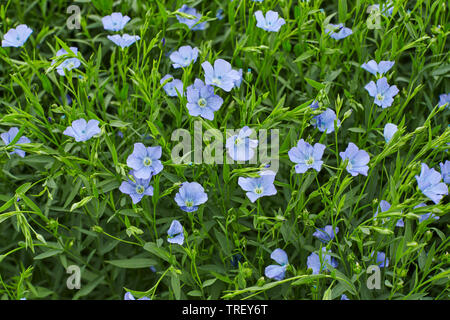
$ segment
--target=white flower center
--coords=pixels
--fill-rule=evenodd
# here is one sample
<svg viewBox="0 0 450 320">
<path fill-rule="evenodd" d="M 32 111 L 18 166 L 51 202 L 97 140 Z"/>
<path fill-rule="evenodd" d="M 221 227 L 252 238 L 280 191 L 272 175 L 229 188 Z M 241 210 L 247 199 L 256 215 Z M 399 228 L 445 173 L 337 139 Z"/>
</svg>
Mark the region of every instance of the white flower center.
<svg viewBox="0 0 450 320">
<path fill-rule="evenodd" d="M 254 193 L 258 195 L 262 194 L 263 192 L 263 187 L 257 187 L 254 189 Z"/>
<path fill-rule="evenodd" d="M 206 99 L 202 98 L 200 98 L 197 103 L 199 107 L 204 108 L 202 107 L 206 107 L 207 103 Z"/>
<path fill-rule="evenodd" d="M 137 194 L 143 194 L 145 190 L 143 186 L 141 185 L 137 185 L 135 190 Z"/>
<path fill-rule="evenodd" d="M 144 166 L 148 167 L 149 166 L 152 164 L 152 160 L 148 157 L 147 157 L 145 158 L 144 158 L 143 162 Z"/>
</svg>

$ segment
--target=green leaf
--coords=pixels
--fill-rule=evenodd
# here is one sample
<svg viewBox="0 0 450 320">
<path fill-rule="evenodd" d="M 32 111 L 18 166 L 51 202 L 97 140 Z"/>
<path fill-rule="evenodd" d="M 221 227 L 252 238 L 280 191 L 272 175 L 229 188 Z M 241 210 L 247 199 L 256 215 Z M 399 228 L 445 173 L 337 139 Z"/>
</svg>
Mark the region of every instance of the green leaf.
<svg viewBox="0 0 450 320">
<path fill-rule="evenodd" d="M 157 265 L 157 261 L 152 259 L 142 258 L 132 258 L 130 259 L 109 260 L 104 262 L 111 264 L 120 268 L 134 269 L 143 268 L 147 268 L 151 266 Z"/>
<path fill-rule="evenodd" d="M 316 81 L 305 77 L 304 79 L 313 87 L 318 90 L 321 90 L 325 88 L 325 85 L 322 84 Z"/>
<path fill-rule="evenodd" d="M 59 249 L 52 249 L 47 251 L 46 251 L 34 257 L 35 260 L 39 260 L 54 256 L 63 252 L 63 250 Z"/>
</svg>

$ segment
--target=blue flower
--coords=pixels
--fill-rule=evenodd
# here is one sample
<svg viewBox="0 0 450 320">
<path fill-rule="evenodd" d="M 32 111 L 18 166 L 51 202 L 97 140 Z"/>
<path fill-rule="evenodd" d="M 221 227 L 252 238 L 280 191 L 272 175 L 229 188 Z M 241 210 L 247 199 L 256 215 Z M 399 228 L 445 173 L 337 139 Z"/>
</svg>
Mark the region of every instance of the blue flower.
<svg viewBox="0 0 450 320">
<path fill-rule="evenodd" d="M 392 205 L 388 202 L 384 200 L 381 200 L 379 206 L 381 210 L 381 212 L 385 212 L 389 210 L 391 206 Z M 401 219 L 397 220 L 396 225 L 398 227 L 404 227 L 404 221 L 400 218 Z M 384 219 L 383 218 L 383 223 L 390 220 L 389 216 L 388 218 Z M 375 214 L 374 213 L 374 218 L 377 217 L 378 213 L 378 208 Z M 375 218 L 374 220 L 376 220 Z"/>
<path fill-rule="evenodd" d="M 226 146 L 228 153 L 233 160 L 238 161 L 247 161 L 253 158 L 254 154 L 254 150 L 252 150 L 258 146 L 258 140 L 250 139 L 249 137 L 253 131 L 247 125 L 240 130 L 238 134 L 230 137 L 226 141 Z"/>
<path fill-rule="evenodd" d="M 20 24 L 22 25 L 19 25 L 15 28 L 10 29 L 4 36 L 2 42 L 2 47 L 21 47 L 26 41 L 33 31 L 33 30 L 26 25 L 24 24 Z"/>
<path fill-rule="evenodd" d="M 319 109 L 319 102 L 316 100 L 314 100 L 309 106 L 311 109 L 316 110 L 318 107 Z"/>
<path fill-rule="evenodd" d="M 327 28 L 325 29 L 325 33 L 330 35 L 329 36 L 334 39 L 339 40 L 345 38 L 353 33 L 351 29 L 349 28 L 344 27 L 344 23 L 341 23 L 337 25 L 332 24 L 328 24 Z"/>
<path fill-rule="evenodd" d="M 161 146 L 151 147 L 147 147 L 142 143 L 135 143 L 133 153 L 128 156 L 127 161 L 127 165 L 131 168 L 135 170 L 135 176 L 139 179 L 150 179 L 152 175 L 155 175 L 162 171 L 163 166 L 160 160 L 162 154 L 162 150 Z"/>
<path fill-rule="evenodd" d="M 313 126 L 319 130 L 321 132 L 326 132 L 326 134 L 328 134 L 334 132 L 335 128 L 334 127 L 334 122 L 336 119 L 336 113 L 331 109 L 327 108 L 326 110 L 319 115 L 314 117 L 311 122 Z M 336 127 L 340 127 L 340 121 L 341 120 L 337 119 Z"/>
<path fill-rule="evenodd" d="M 103 26 L 105 30 L 115 31 L 119 31 L 123 29 L 130 19 L 131 18 L 127 16 L 123 16 L 122 13 L 118 12 L 113 12 L 112 14 L 104 17 L 102 19 Z"/>
<path fill-rule="evenodd" d="M 398 131 L 398 129 L 396 125 L 391 123 L 387 123 L 385 126 L 384 131 L 384 136 L 386 143 L 390 143 L 389 142 L 397 131 Z"/>
<path fill-rule="evenodd" d="M 338 265 L 337 261 L 333 258 L 330 255 L 331 252 L 327 251 L 325 247 L 322 247 L 322 249 L 320 253 L 320 257 L 317 253 L 314 252 L 310 254 L 307 258 L 307 265 L 308 269 L 312 269 L 312 274 L 318 274 L 323 271 L 325 270 L 329 270 L 327 265 L 329 265 L 335 269 Z"/>
<path fill-rule="evenodd" d="M 384 252 L 377 252 L 376 262 L 380 268 L 387 267 L 388 267 L 389 263 L 389 259 L 386 256 Z"/>
<path fill-rule="evenodd" d="M 187 45 L 188 46 L 183 46 L 179 48 L 179 50 L 174 52 L 170 54 L 170 59 L 173 63 L 173 66 L 175 69 L 189 66 L 192 62 L 196 62 L 199 53 L 198 48 L 192 48 L 191 46 Z"/>
<path fill-rule="evenodd" d="M 200 116 L 206 119 L 210 120 L 214 120 L 214 112 L 218 110 L 223 103 L 223 99 L 219 96 L 214 94 L 214 88 L 209 85 L 205 85 L 202 80 L 196 79 L 193 85 L 189 86 L 187 89 L 187 99 L 188 101 L 187 106 L 190 116 Z"/>
<path fill-rule="evenodd" d="M 378 65 L 375 60 L 371 60 L 367 63 L 362 63 L 361 67 L 372 74 L 376 76 L 380 76 L 382 75 L 392 68 L 392 66 L 396 63 L 393 61 L 381 61 Z"/>
<path fill-rule="evenodd" d="M 314 231 L 313 236 L 317 237 L 319 240 L 325 243 L 326 243 L 333 239 L 340 229 L 337 227 L 334 228 L 334 232 L 332 225 L 327 225 L 323 228 L 325 229 L 319 228 L 315 233 Z"/>
<path fill-rule="evenodd" d="M 297 146 L 292 148 L 288 151 L 288 155 L 291 161 L 298 164 L 295 167 L 296 173 L 305 173 L 308 169 L 312 168 L 318 172 L 320 171 L 323 163 L 321 160 L 326 146 L 317 142 L 313 147 L 302 139 L 298 141 Z"/>
<path fill-rule="evenodd" d="M 136 300 L 134 296 L 129 292 L 127 292 L 126 294 L 125 292 L 124 299 L 125 300 Z M 145 297 L 143 297 L 137 300 L 151 300 L 150 298 L 143 296 Z"/>
<path fill-rule="evenodd" d="M 447 184 L 450 184 L 450 161 L 448 160 L 446 160 L 445 163 L 440 163 L 439 166 L 440 164 L 441 173 L 443 181 Z"/>
<path fill-rule="evenodd" d="M 285 20 L 283 18 L 279 18 L 279 14 L 276 12 L 270 10 L 267 12 L 265 18 L 261 10 L 259 10 L 254 13 L 257 21 L 256 27 L 263 29 L 267 31 L 276 32 L 278 32 L 281 27 L 285 24 Z"/>
<path fill-rule="evenodd" d="M 184 182 L 178 192 L 175 196 L 175 200 L 182 210 L 186 212 L 193 212 L 197 210 L 199 205 L 204 203 L 209 199 L 203 188 L 199 183 L 195 182 Z"/>
<path fill-rule="evenodd" d="M 140 38 L 140 37 L 136 35 L 131 35 L 127 34 L 119 35 L 115 34 L 117 35 L 108 35 L 107 38 L 116 44 L 116 45 L 121 47 L 122 49 L 131 45 L 135 42 L 141 39 Z"/>
<path fill-rule="evenodd" d="M 367 172 L 369 168 L 367 165 L 370 160 L 370 158 L 367 152 L 363 150 L 359 150 L 359 149 L 355 144 L 350 142 L 345 152 L 339 152 L 343 162 L 348 158 L 348 163 L 346 169 L 352 176 L 356 176 L 360 174 L 367 176 Z"/>
<path fill-rule="evenodd" d="M 218 20 L 222 20 L 224 17 L 223 11 L 222 9 L 218 9 L 216 13 L 216 17 Z"/>
<path fill-rule="evenodd" d="M 181 245 L 184 243 L 184 235 L 183 228 L 181 224 L 178 220 L 173 220 L 168 231 L 167 230 L 168 236 L 167 241 L 170 243 L 175 243 Z"/>
<path fill-rule="evenodd" d="M 16 127 L 12 127 L 8 132 L 5 132 L 0 135 L 1 138 L 7 147 L 15 138 L 20 130 Z M 9 155 L 16 154 L 21 157 L 25 157 L 25 151 L 24 151 L 19 148 L 14 148 L 12 152 L 11 151 Z M 15 144 L 18 145 L 18 144 L 31 143 L 30 139 L 25 136 L 21 136 Z"/>
<path fill-rule="evenodd" d="M 196 30 L 204 30 L 206 27 L 206 22 L 204 22 L 197 24 L 200 20 L 202 16 L 201 14 L 197 12 L 195 8 L 188 7 L 187 5 L 183 4 L 183 6 L 177 11 L 196 17 L 196 19 L 190 19 L 182 17 L 178 15 L 176 15 L 176 17 L 180 23 L 186 24 L 189 28 L 189 29 Z"/>
<path fill-rule="evenodd" d="M 446 94 L 442 94 L 438 97 L 440 98 L 439 103 L 438 105 L 441 106 L 445 105 L 446 104 L 447 104 L 446 108 L 450 108 L 450 93 Z"/>
<path fill-rule="evenodd" d="M 72 57 L 73 58 L 68 58 L 61 62 L 56 68 L 57 72 L 60 76 L 64 76 L 65 75 L 64 70 L 71 70 L 75 68 L 78 68 L 81 64 L 80 60 L 78 58 Z M 57 51 L 56 56 L 57 57 L 68 54 L 68 53 L 65 49 L 61 49 Z M 78 51 L 78 47 L 70 47 L 70 49 L 73 53 L 73 54 L 77 55 Z M 53 60 L 51 64 L 52 65 L 56 64 L 56 60 Z"/>
<path fill-rule="evenodd" d="M 235 83 L 242 79 L 242 75 L 237 71 L 232 69 L 231 64 L 226 61 L 222 59 L 217 59 L 214 63 L 214 69 L 208 61 L 202 63 L 202 67 L 205 73 L 205 84 L 211 85 L 219 87 L 228 92 L 237 84 Z"/>
<path fill-rule="evenodd" d="M 277 191 L 274 185 L 275 174 L 260 174 L 260 177 L 254 178 L 249 178 L 239 177 L 238 182 L 239 186 L 246 192 L 247 190 L 246 195 L 252 203 L 256 201 L 259 197 L 275 195 Z"/>
<path fill-rule="evenodd" d="M 432 168 L 431 169 L 424 163 L 422 163 L 420 176 L 415 175 L 416 181 L 417 179 L 418 186 L 422 193 L 432 200 L 437 205 L 443 196 L 448 194 L 448 188 L 445 183 L 441 182 L 442 176 L 437 171 Z"/>
<path fill-rule="evenodd" d="M 270 265 L 265 268 L 265 273 L 266 277 L 277 280 L 283 280 L 284 278 L 288 263 L 289 265 L 288 257 L 285 251 L 279 248 L 277 248 L 272 252 L 270 257 L 280 265 Z"/>
<path fill-rule="evenodd" d="M 91 138 L 95 135 L 101 133 L 101 129 L 98 126 L 100 121 L 96 120 L 89 120 L 87 123 L 86 120 L 81 118 L 73 121 L 71 126 L 67 127 L 63 134 L 75 138 L 75 142 L 86 141 Z"/>
<path fill-rule="evenodd" d="M 171 97 L 176 97 L 179 93 L 182 97 L 184 95 L 183 88 L 183 83 L 182 81 L 178 79 L 174 79 L 170 74 L 165 75 L 160 81 L 161 86 L 167 79 L 168 79 L 172 78 L 173 80 L 165 84 L 163 88 L 164 88 L 165 92 Z"/>
<path fill-rule="evenodd" d="M 436 215 L 430 212 L 420 215 L 418 222 L 420 223 L 431 218 L 436 219 L 434 220 L 438 220 L 440 219 L 439 216 Z M 422 207 L 426 207 L 426 204 L 424 203 L 422 203 L 414 207 L 414 209 Z"/>
<path fill-rule="evenodd" d="M 370 96 L 375 97 L 374 103 L 377 105 L 382 107 L 383 109 L 391 106 L 394 100 L 393 98 L 399 91 L 395 85 L 391 86 L 388 84 L 387 80 L 384 76 L 383 78 L 377 80 L 376 85 L 374 81 L 369 82 L 365 87 L 368 92 Z"/>
<path fill-rule="evenodd" d="M 134 180 L 128 179 L 128 181 L 123 181 L 119 188 L 120 191 L 125 194 L 128 194 L 132 199 L 133 204 L 140 202 L 144 195 L 153 196 L 153 187 L 148 184 L 150 184 L 151 176 L 147 179 L 141 179 L 137 178 L 134 169 L 128 173 L 133 176 Z"/>
<path fill-rule="evenodd" d="M 351 300 L 344 294 L 341 295 L 341 300 Z"/>
</svg>

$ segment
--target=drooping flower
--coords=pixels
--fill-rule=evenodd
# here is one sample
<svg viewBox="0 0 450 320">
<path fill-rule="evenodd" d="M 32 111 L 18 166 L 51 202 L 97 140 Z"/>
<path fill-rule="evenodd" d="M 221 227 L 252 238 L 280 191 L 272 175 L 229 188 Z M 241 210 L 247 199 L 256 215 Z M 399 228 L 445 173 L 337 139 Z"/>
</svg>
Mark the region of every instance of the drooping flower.
<svg viewBox="0 0 450 320">
<path fill-rule="evenodd" d="M 352 29 L 344 27 L 344 23 L 341 23 L 337 25 L 332 24 L 328 24 L 327 28 L 325 29 L 325 33 L 330 35 L 329 36 L 334 39 L 339 40 L 345 38 L 353 33 Z"/>
<path fill-rule="evenodd" d="M 450 108 L 450 93 L 446 94 L 442 94 L 438 97 L 440 98 L 439 103 L 438 105 L 441 106 L 445 105 L 446 104 L 447 104 L 446 108 Z"/>
<path fill-rule="evenodd" d="M 285 20 L 283 18 L 279 17 L 278 13 L 270 10 L 267 12 L 265 18 L 261 10 L 259 10 L 255 12 L 255 16 L 257 21 L 256 27 L 260 28 L 267 31 L 274 32 L 278 32 L 283 25 L 285 24 Z"/>
<path fill-rule="evenodd" d="M 177 11 L 196 17 L 196 19 L 191 19 L 183 17 L 179 16 L 181 15 L 176 15 L 176 17 L 180 23 L 186 24 L 191 30 L 204 30 L 206 27 L 206 22 L 198 23 L 200 20 L 202 16 L 201 14 L 197 12 L 195 8 L 188 7 L 187 5 L 183 4 L 183 6 Z"/>
<path fill-rule="evenodd" d="M 320 171 L 323 163 L 322 159 L 323 153 L 325 149 L 325 145 L 318 143 L 316 143 L 313 147 L 302 139 L 298 141 L 297 146 L 292 148 L 288 151 L 288 155 L 291 161 L 298 164 L 295 167 L 296 173 L 305 173 L 308 169 L 312 168 L 318 172 Z"/>
<path fill-rule="evenodd" d="M 441 173 L 443 181 L 447 184 L 450 184 L 450 161 L 448 160 L 446 160 L 445 163 L 440 163 L 439 166 L 440 164 Z"/>
<path fill-rule="evenodd" d="M 435 220 L 439 220 L 440 219 L 439 216 L 438 216 L 433 213 L 430 212 L 423 214 L 419 216 L 418 222 L 420 223 L 431 218 Z M 426 207 L 426 204 L 424 203 L 422 203 L 414 207 L 414 209 L 422 207 Z"/>
<path fill-rule="evenodd" d="M 422 193 L 432 200 L 436 204 L 438 204 L 440 200 L 445 196 L 443 195 L 448 195 L 448 188 L 445 183 L 441 182 L 442 176 L 435 169 L 431 168 L 431 170 L 425 163 L 421 163 L 421 172 L 419 176 L 416 175 L 415 177 L 417 181 L 419 189 L 423 192 Z"/>
<path fill-rule="evenodd" d="M 195 63 L 198 57 L 198 52 L 199 54 L 198 48 L 192 48 L 191 46 L 187 45 L 188 46 L 183 46 L 178 49 L 178 51 L 171 52 L 170 59 L 173 63 L 173 66 L 175 69 L 189 66 L 193 61 Z"/>
<path fill-rule="evenodd" d="M 379 206 L 381 210 L 381 212 L 385 212 L 389 210 L 391 206 L 391 205 L 388 201 L 382 200 L 381 199 Z M 398 227 L 404 227 L 404 221 L 400 218 L 401 219 L 397 220 L 396 225 Z M 383 219 L 383 223 L 390 220 L 390 217 Z M 378 208 L 375 214 L 374 213 L 374 218 L 377 217 L 378 213 Z M 374 220 L 376 220 L 375 218 Z"/>
<path fill-rule="evenodd" d="M 127 15 L 123 16 L 122 13 L 118 12 L 114 12 L 110 15 L 108 15 L 102 18 L 102 20 L 103 26 L 105 30 L 114 31 L 121 31 L 130 20 L 130 17 L 126 16 Z"/>
<path fill-rule="evenodd" d="M 203 188 L 199 183 L 195 182 L 184 182 L 178 192 L 175 196 L 175 200 L 182 210 L 186 212 L 193 212 L 197 210 L 199 205 L 204 203 L 209 199 Z"/>
<path fill-rule="evenodd" d="M 334 132 L 335 128 L 334 127 L 334 121 L 337 119 L 336 114 L 332 109 L 328 108 L 325 111 L 318 115 L 313 118 L 311 124 L 321 132 L 326 132 L 326 134 L 328 134 Z M 335 126 L 340 127 L 340 121 L 338 118 Z"/>
<path fill-rule="evenodd" d="M 344 294 L 341 295 L 341 300 L 351 300 Z"/>
<path fill-rule="evenodd" d="M 383 252 L 377 252 L 376 262 L 380 268 L 387 267 L 388 267 L 389 263 L 389 259 L 387 258 L 385 253 Z"/>
<path fill-rule="evenodd" d="M 388 123 L 385 125 L 384 132 L 384 136 L 386 143 L 390 143 L 389 142 L 397 131 L 398 131 L 398 127 L 394 124 L 390 123 Z"/>
<path fill-rule="evenodd" d="M 127 292 L 126 294 L 125 292 L 124 299 L 125 300 L 136 300 L 134 296 L 129 292 Z M 151 299 L 145 296 L 139 299 L 137 300 L 151 300 Z"/>
<path fill-rule="evenodd" d="M 22 25 L 18 25 L 16 28 L 12 28 L 5 34 L 4 34 L 2 42 L 2 47 L 21 47 L 26 41 L 33 31 L 33 30 L 26 25 L 24 24 L 20 24 Z"/>
<path fill-rule="evenodd" d="M 265 273 L 266 277 L 277 280 L 283 280 L 284 278 L 288 263 L 289 265 L 288 257 L 285 251 L 279 248 L 277 248 L 272 252 L 270 257 L 280 265 L 270 265 L 265 268 Z"/>
<path fill-rule="evenodd" d="M 7 147 L 15 138 L 19 132 L 19 128 L 15 127 L 11 127 L 8 132 L 5 132 L 0 135 L 1 138 Z M 14 148 L 12 152 L 8 153 L 11 154 L 9 155 L 16 154 L 21 157 L 25 157 L 25 151 L 24 151 L 19 148 Z M 16 145 L 20 144 L 29 143 L 31 142 L 30 139 L 25 136 L 21 136 L 15 144 Z"/>
<path fill-rule="evenodd" d="M 187 99 L 188 101 L 187 106 L 190 116 L 200 116 L 206 119 L 210 120 L 214 120 L 214 112 L 218 110 L 223 103 L 223 99 L 219 96 L 214 94 L 214 88 L 209 85 L 205 85 L 202 80 L 196 79 L 193 85 L 189 86 L 187 89 Z"/>
<path fill-rule="evenodd" d="M 226 146 L 228 153 L 233 160 L 238 161 L 247 161 L 253 158 L 254 154 L 254 150 L 258 145 L 258 140 L 251 139 L 249 138 L 253 131 L 247 125 L 240 130 L 238 134 L 230 137 L 226 141 Z"/>
<path fill-rule="evenodd" d="M 211 85 L 219 87 L 224 90 L 228 92 L 236 85 L 236 82 L 241 80 L 242 78 L 241 74 L 237 71 L 233 69 L 230 63 L 222 59 L 217 59 L 214 63 L 214 69 L 208 61 L 203 62 L 202 65 L 205 75 L 205 82 L 207 85 Z"/>
<path fill-rule="evenodd" d="M 165 91 L 170 97 L 174 97 L 178 96 L 178 92 L 182 97 L 184 94 L 183 87 L 183 83 L 181 80 L 173 78 L 174 77 L 169 74 L 165 75 L 160 81 L 161 86 L 167 79 L 168 79 L 172 78 L 173 80 L 167 83 L 163 87 Z"/>
<path fill-rule="evenodd" d="M 375 60 L 370 60 L 369 62 L 365 63 L 362 64 L 361 67 L 372 74 L 376 76 L 381 76 L 385 73 L 390 70 L 395 63 L 394 61 L 381 61 L 377 64 Z"/>
<path fill-rule="evenodd" d="M 168 236 L 167 241 L 170 243 L 175 243 L 181 245 L 184 243 L 184 235 L 183 228 L 181 224 L 178 220 L 173 220 L 168 231 L 167 230 Z"/>
<path fill-rule="evenodd" d="M 241 254 L 237 253 L 238 254 L 234 254 L 231 259 L 231 262 L 230 262 L 232 266 L 233 267 L 235 268 L 239 266 L 239 261 L 241 260 L 242 256 Z"/>
<path fill-rule="evenodd" d="M 216 13 L 216 17 L 218 20 L 222 20 L 224 18 L 223 9 L 218 9 Z"/>
<path fill-rule="evenodd" d="M 277 191 L 274 185 L 275 175 L 273 174 L 263 174 L 256 178 L 249 178 L 239 177 L 238 182 L 239 186 L 246 192 L 247 190 L 246 195 L 253 204 L 258 198 L 265 196 L 276 195 Z"/>
<path fill-rule="evenodd" d="M 57 72 L 60 76 L 64 76 L 65 75 L 64 70 L 71 70 L 77 68 L 81 65 L 81 61 L 77 58 L 73 57 L 72 58 L 68 58 L 61 62 L 56 68 Z M 56 56 L 57 57 L 68 54 L 68 53 L 65 49 L 61 49 L 57 51 Z M 70 49 L 76 56 L 78 52 L 78 47 L 70 47 Z M 56 64 L 56 60 L 53 60 L 51 64 L 52 65 Z"/>
<path fill-rule="evenodd" d="M 239 78 L 240 79 L 235 80 L 234 83 L 235 87 L 238 88 L 239 88 L 242 82 L 243 76 L 243 71 L 244 70 L 240 69 L 238 70 Z"/>
<path fill-rule="evenodd" d="M 319 250 L 319 254 L 318 254 L 314 252 L 310 254 L 307 258 L 307 265 L 308 269 L 312 269 L 312 274 L 318 274 L 323 271 L 325 270 L 329 270 L 328 265 L 333 266 L 331 267 L 336 268 L 338 265 L 337 261 L 333 258 L 332 258 L 330 254 L 332 252 L 327 251 L 325 247 L 322 247 L 321 253 Z"/>
<path fill-rule="evenodd" d="M 135 176 L 140 179 L 150 179 L 152 175 L 155 175 L 162 171 L 163 166 L 160 160 L 162 154 L 162 150 L 161 146 L 151 147 L 147 147 L 142 143 L 135 143 L 133 153 L 128 156 L 127 161 L 127 165 L 135 171 Z"/>
<path fill-rule="evenodd" d="M 330 240 L 334 239 L 335 235 L 339 232 L 339 228 L 337 227 L 334 228 L 334 231 L 332 225 L 327 225 L 322 229 L 323 228 L 318 228 L 316 232 L 313 233 L 313 235 L 321 241 L 325 243 L 329 242 Z"/>
<path fill-rule="evenodd" d="M 370 10 L 376 10 L 380 11 L 381 14 L 387 17 L 388 17 L 391 15 L 392 15 L 394 8 L 392 1 L 389 1 L 385 4 L 375 4 L 371 6 L 372 9 Z"/>
<path fill-rule="evenodd" d="M 85 119 L 81 118 L 72 122 L 71 126 L 67 127 L 63 133 L 65 135 L 75 138 L 75 142 L 87 141 L 95 135 L 101 133 L 101 129 L 99 127 L 99 120 L 90 119 L 87 123 Z"/>
<path fill-rule="evenodd" d="M 375 98 L 374 103 L 377 105 L 382 107 L 383 109 L 391 106 L 394 100 L 394 96 L 400 91 L 398 89 L 395 85 L 391 86 L 388 84 L 387 80 L 384 76 L 383 78 L 377 80 L 376 85 L 374 81 L 369 82 L 365 87 L 369 94 L 371 96 Z"/>
<path fill-rule="evenodd" d="M 356 176 L 360 174 L 367 176 L 367 173 L 369 168 L 367 165 L 370 160 L 368 153 L 364 150 L 360 150 L 355 144 L 350 142 L 345 152 L 339 152 L 343 162 L 348 158 L 348 163 L 346 169 L 352 176 Z"/>
<path fill-rule="evenodd" d="M 142 198 L 146 195 L 153 196 L 153 188 L 154 187 L 150 186 L 151 176 L 147 179 L 140 179 L 136 177 L 134 169 L 128 173 L 133 176 L 134 180 L 128 179 L 128 181 L 123 181 L 119 188 L 122 193 L 127 194 L 131 197 L 133 204 L 140 202 Z"/>
<path fill-rule="evenodd" d="M 120 35 L 116 34 L 114 35 L 108 35 L 107 38 L 116 44 L 116 45 L 121 47 L 122 49 L 128 47 L 137 41 L 140 40 L 140 37 L 136 35 L 132 35 L 126 34 Z"/>
</svg>

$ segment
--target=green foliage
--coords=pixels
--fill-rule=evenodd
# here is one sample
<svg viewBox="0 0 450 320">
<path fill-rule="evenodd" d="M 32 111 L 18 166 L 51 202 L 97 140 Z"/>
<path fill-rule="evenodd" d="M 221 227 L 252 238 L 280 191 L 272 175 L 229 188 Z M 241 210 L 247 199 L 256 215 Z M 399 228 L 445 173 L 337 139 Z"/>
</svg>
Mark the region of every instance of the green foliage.
<svg viewBox="0 0 450 320">
<path fill-rule="evenodd" d="M 439 93 L 449 93 L 449 10 L 447 1 L 396 1 L 393 15 L 381 18 L 381 29 L 368 29 L 366 8 L 373 1 L 267 0 L 260 4 L 249 0 L 219 1 L 74 1 L 81 9 L 81 30 L 69 30 L 66 25 L 68 1 L 59 0 L 25 1 L 13 0 L 0 2 L 0 34 L 24 22 L 35 31 L 22 48 L 0 48 L 0 132 L 14 126 L 21 128 L 18 137 L 25 134 L 32 142 L 20 146 L 28 154 L 23 158 L 9 154 L 14 147 L 0 144 L 0 299 L 122 299 L 127 290 L 137 298 L 147 296 L 156 299 L 339 299 L 344 292 L 350 299 L 449 299 L 449 207 L 448 196 L 435 206 L 420 191 L 414 176 L 420 173 L 420 162 L 439 170 L 439 163 L 447 160 L 450 138 L 449 109 L 437 107 Z M 177 141 L 171 141 L 172 131 L 183 127 L 193 135 L 195 118 L 188 114 L 185 97 L 169 98 L 159 81 L 168 72 L 183 80 L 185 87 L 204 75 L 200 63 L 222 58 L 244 71 L 243 85 L 229 93 L 219 91 L 224 103 L 212 121 L 202 120 L 203 130 L 240 128 L 246 125 L 256 129 L 279 129 L 280 138 L 280 167 L 276 177 L 277 194 L 251 203 L 237 183 L 239 176 L 250 176 L 258 171 L 261 164 L 173 164 L 170 154 Z M 129 171 L 126 160 L 136 142 L 162 146 L 164 171 L 152 180 L 155 194 L 134 205 L 129 197 L 117 190 Z M 396 61 L 388 80 L 401 90 L 391 107 L 381 110 L 363 88 L 373 77 L 359 66 L 372 59 Z M 301 139 L 326 145 L 323 170 L 296 174 L 286 152 Z M 339 228 L 338 236 L 327 245 L 340 265 L 332 271 L 314 275 L 307 268 L 307 257 L 324 245 L 311 234 L 328 223 Z M 100 18 L 113 12 L 121 12 L 133 18 L 125 28 L 126 33 L 139 35 L 142 39 L 123 51 L 107 39 Z M 204 187 L 210 199 L 195 212 L 186 214 L 173 201 L 180 182 L 197 181 Z M 350 177 L 339 155 L 351 141 L 371 155 L 369 176 Z M 316 114 L 308 107 L 314 99 L 335 110 L 342 125 L 331 134 L 323 134 L 309 124 Z M 77 118 L 100 120 L 101 136 L 79 143 L 61 133 Z M 82 65 L 60 77 L 51 64 L 58 50 L 76 45 Z M 284 280 L 276 281 L 264 277 L 264 268 L 273 263 L 269 255 L 276 247 L 287 251 L 290 263 Z M 168 52 L 188 44 L 201 50 L 197 62 L 184 70 L 173 70 Z M 176 12 L 184 2 L 200 11 L 209 28 L 194 32 L 176 20 Z M 373 253 L 383 250 L 391 263 L 382 270 L 381 290 L 367 289 L 367 266 L 375 264 Z M 257 28 L 254 11 L 276 10 L 287 22 L 276 34 Z M 325 24 L 341 22 L 352 28 L 354 34 L 338 42 L 324 34 Z M 183 222 L 186 238 L 183 246 L 169 244 L 165 238 L 172 219 Z M 68 290 L 66 267 L 77 264 L 81 270 L 81 290 Z M 400 130 L 387 145 L 382 130 L 388 121 L 397 124 Z M 373 219 L 380 200 L 390 201 L 392 208 Z M 418 223 L 418 216 L 431 211 L 441 219 Z M 404 219 L 405 228 L 394 227 L 398 218 Z M 216 19 L 216 10 L 224 10 L 224 20 Z M 234 266 L 231 262 L 237 254 L 243 257 Z M 417 204 L 429 201 L 426 208 L 414 208 Z M 381 219 L 391 217 L 390 223 L 381 224 Z"/>
</svg>

